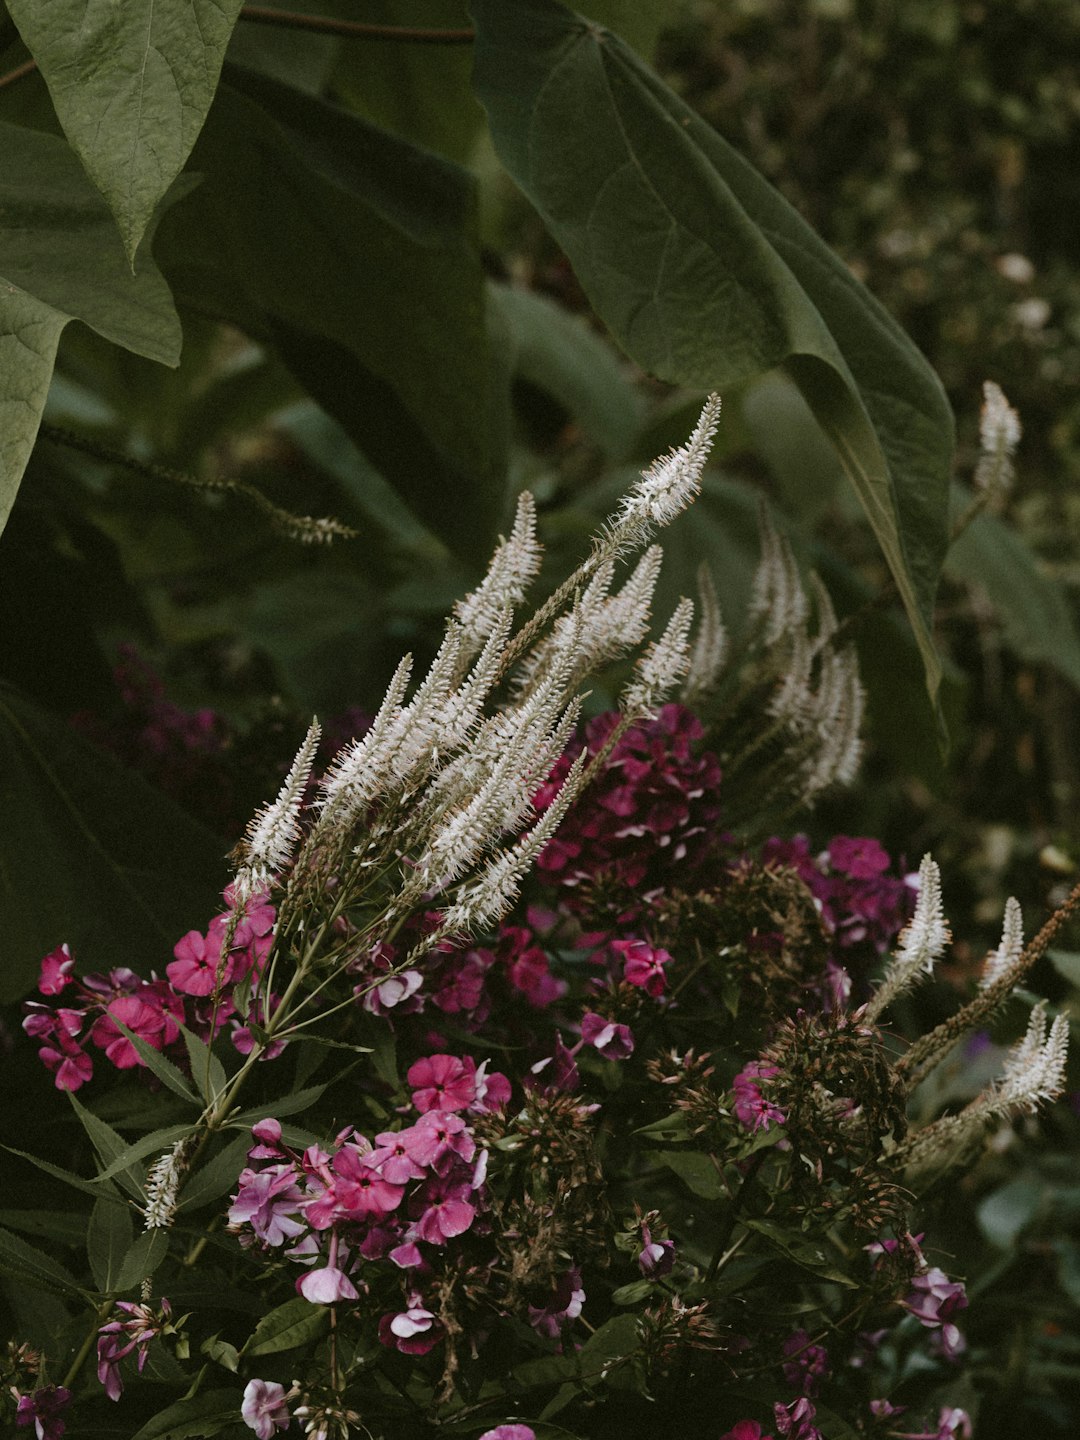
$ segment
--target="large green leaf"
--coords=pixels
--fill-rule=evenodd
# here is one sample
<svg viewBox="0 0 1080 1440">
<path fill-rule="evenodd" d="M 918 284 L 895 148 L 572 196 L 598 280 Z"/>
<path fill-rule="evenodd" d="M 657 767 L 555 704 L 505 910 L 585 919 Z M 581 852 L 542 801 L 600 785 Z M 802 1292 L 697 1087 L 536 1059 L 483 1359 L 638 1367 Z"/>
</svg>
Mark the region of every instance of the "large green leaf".
<svg viewBox="0 0 1080 1440">
<path fill-rule="evenodd" d="M 984 511 L 965 529 L 952 546 L 945 561 L 947 574 L 981 589 L 988 596 L 1003 624 L 1006 641 L 1022 659 L 1050 664 L 1080 688 L 1080 637 L 1064 584 L 1053 575 L 1040 568 L 1040 562 L 1021 537 L 1000 518 Z M 955 504 L 961 512 L 973 498 L 963 487 L 955 486 Z"/>
<path fill-rule="evenodd" d="M 133 258 L 156 207 L 183 168 L 212 101 L 228 41 L 243 0 L 48 0 L 10 0 L 8 9 L 44 77 L 68 139 L 115 216 L 129 260 Z"/>
<path fill-rule="evenodd" d="M 220 841 L 159 792 L 9 687 L 0 686 L 0 815 L 0 927 L 4 936 L 5 963 L 0 978 L 0 1000 L 14 1000 L 32 987 L 41 957 L 66 939 L 77 950 L 85 947 L 89 969 L 125 964 L 144 972 L 150 965 L 162 969 L 176 942 L 189 929 L 204 925 L 220 903 L 217 898 L 227 878 Z"/>
<path fill-rule="evenodd" d="M 192 159 L 205 182 L 165 216 L 155 251 L 180 294 L 276 346 L 297 378 L 335 418 L 423 520 L 466 554 L 484 552 L 504 507 L 505 386 L 490 379 L 482 268 L 475 233 L 475 186 L 465 171 L 338 109 L 264 76 L 229 68 Z"/>
<path fill-rule="evenodd" d="M 877 535 L 920 643 L 930 695 L 936 695 L 941 673 L 929 630 L 933 601 L 945 547 L 953 423 L 941 386 L 901 329 L 773 188 L 656 77 L 618 37 L 551 0 L 471 0 L 478 32 L 474 85 L 487 111 L 499 156 L 561 243 L 596 310 L 634 360 L 663 380 L 703 389 L 723 389 L 783 364 L 834 445 Z"/>
<path fill-rule="evenodd" d="M 179 363 L 181 328 L 166 283 L 149 258 L 142 256 L 134 274 L 130 271 L 108 210 L 90 184 L 70 148 L 56 136 L 0 122 L 0 151 L 5 159 L 0 171 L 0 530 L 6 521 L 34 443 L 47 394 L 61 332 L 71 319 L 81 319 L 106 339 L 169 366 Z"/>
</svg>

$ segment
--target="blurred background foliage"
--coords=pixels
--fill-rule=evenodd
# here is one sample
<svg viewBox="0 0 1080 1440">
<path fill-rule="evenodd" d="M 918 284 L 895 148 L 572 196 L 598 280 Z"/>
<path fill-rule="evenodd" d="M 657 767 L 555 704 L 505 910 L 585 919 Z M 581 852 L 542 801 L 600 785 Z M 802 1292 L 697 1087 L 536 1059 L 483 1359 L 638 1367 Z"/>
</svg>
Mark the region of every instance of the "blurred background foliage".
<svg viewBox="0 0 1080 1440">
<path fill-rule="evenodd" d="M 64 329 L 40 435 L 0 545 L 6 1000 L 26 993 L 40 954 L 67 938 L 94 952 L 96 964 L 162 964 L 176 935 L 208 914 L 236 828 L 277 783 L 313 710 L 346 736 L 359 711 L 373 709 L 401 652 L 431 653 L 450 605 L 474 580 L 521 487 L 535 490 L 547 552 L 541 594 L 570 570 L 597 518 L 641 465 L 689 432 L 701 394 L 650 378 L 610 339 L 565 255 L 501 167 L 472 88 L 470 47 L 379 44 L 241 20 L 231 41 L 220 91 L 174 202 L 160 217 L 152 253 L 171 286 L 184 328 L 181 364 L 171 371 L 75 323 Z M 671 530 L 657 610 L 663 616 L 705 559 L 737 637 L 759 549 L 755 507 L 764 495 L 805 566 L 819 570 L 857 643 L 869 695 L 868 756 L 860 783 L 802 820 L 815 844 L 837 831 L 873 834 L 913 867 L 928 848 L 942 866 L 958 958 L 911 1024 L 939 1020 L 996 938 L 1006 895 L 1018 895 L 1033 929 L 1074 880 L 1080 853 L 1080 9 L 1073 0 L 606 0 L 584 8 L 624 37 L 701 117 L 770 179 L 914 339 L 942 380 L 958 420 L 955 513 L 969 504 L 983 380 L 997 380 L 1024 420 L 1015 488 L 998 512 L 979 515 L 947 556 L 936 618 L 951 748 L 941 752 L 919 653 L 876 544 L 832 451 L 791 380 L 777 370 L 728 389 L 717 463 L 699 505 Z M 970 1280 L 975 1381 L 1000 1396 L 978 1434 L 1011 1434 L 1024 1422 L 1066 1435 L 1080 1400 L 1080 1128 L 1066 1103 L 1026 1138 L 1010 1127 L 940 1209 L 941 1236 Z M 47 136 L 61 133 L 45 84 L 0 6 L 0 123 Z M 292 0 L 288 10 L 398 25 L 467 26 L 456 0 Z M 335 516 L 358 533 L 329 547 L 299 545 L 243 494 L 213 486 L 220 476 L 248 484 L 291 515 Z M 1080 992 L 1080 939 L 1074 932 L 1032 983 L 1059 1003 Z M 932 1111 L 978 1089 L 977 1057 L 962 1057 L 923 1101 Z"/>
</svg>

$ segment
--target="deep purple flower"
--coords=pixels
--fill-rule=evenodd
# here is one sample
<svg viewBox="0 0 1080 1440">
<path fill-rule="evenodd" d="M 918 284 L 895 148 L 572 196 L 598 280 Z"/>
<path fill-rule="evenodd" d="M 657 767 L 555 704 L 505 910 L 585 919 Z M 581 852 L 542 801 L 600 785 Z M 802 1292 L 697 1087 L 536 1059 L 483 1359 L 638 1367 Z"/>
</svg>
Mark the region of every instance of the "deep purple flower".
<svg viewBox="0 0 1080 1440">
<path fill-rule="evenodd" d="M 23 1428 L 34 1424 L 37 1440 L 59 1440 L 66 1430 L 66 1423 L 61 1417 L 61 1413 L 70 1403 L 71 1391 L 61 1386 L 50 1385 L 36 1389 L 32 1394 L 18 1395 L 16 1414 L 16 1425 Z"/>
<path fill-rule="evenodd" d="M 947 1275 L 939 1267 L 932 1267 L 923 1273 L 915 1276 L 911 1282 L 911 1291 L 901 1304 L 927 1328 L 940 1329 L 940 1344 L 942 1352 L 950 1359 L 961 1353 L 964 1342 L 959 1330 L 950 1318 L 954 1313 L 967 1307 L 968 1300 L 962 1283 L 949 1281 Z"/>
<path fill-rule="evenodd" d="M 610 1021 L 591 1011 L 585 1011 L 581 1021 L 581 1034 L 584 1041 L 595 1048 L 604 1058 L 616 1061 L 624 1060 L 632 1054 L 634 1049 L 634 1038 L 629 1026 Z"/>
<path fill-rule="evenodd" d="M 581 1272 L 575 1266 L 559 1277 L 552 1295 L 546 1304 L 540 1308 L 529 1304 L 529 1323 L 540 1333 L 551 1339 L 557 1339 L 562 1329 L 580 1314 L 586 1295 L 581 1283 Z"/>
<path fill-rule="evenodd" d="M 800 1327 L 783 1344 L 783 1354 L 789 1358 L 782 1367 L 785 1380 L 804 1395 L 813 1399 L 819 1394 L 821 1382 L 830 1375 L 830 1366 L 827 1352 L 822 1346 L 810 1343 L 810 1335 Z"/>
<path fill-rule="evenodd" d="M 786 1406 L 780 1403 L 774 1404 L 774 1422 L 779 1435 L 787 1440 L 821 1440 L 820 1431 L 812 1424 L 816 1414 L 815 1406 L 804 1396 Z"/>
</svg>

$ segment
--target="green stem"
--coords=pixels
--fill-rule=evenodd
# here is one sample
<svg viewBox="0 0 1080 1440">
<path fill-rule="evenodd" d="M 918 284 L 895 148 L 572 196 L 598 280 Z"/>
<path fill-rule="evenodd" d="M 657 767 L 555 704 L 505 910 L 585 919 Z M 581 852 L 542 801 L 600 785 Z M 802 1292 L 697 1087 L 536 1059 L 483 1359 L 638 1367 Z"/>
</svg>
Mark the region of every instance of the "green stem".
<svg viewBox="0 0 1080 1440">
<path fill-rule="evenodd" d="M 62 1382 L 63 1387 L 70 1388 L 77 1377 L 95 1341 L 100 1327 L 105 1321 L 107 1316 L 113 1308 L 113 1303 L 111 1299 L 100 1304 L 95 1311 L 93 1323 Z"/>
</svg>

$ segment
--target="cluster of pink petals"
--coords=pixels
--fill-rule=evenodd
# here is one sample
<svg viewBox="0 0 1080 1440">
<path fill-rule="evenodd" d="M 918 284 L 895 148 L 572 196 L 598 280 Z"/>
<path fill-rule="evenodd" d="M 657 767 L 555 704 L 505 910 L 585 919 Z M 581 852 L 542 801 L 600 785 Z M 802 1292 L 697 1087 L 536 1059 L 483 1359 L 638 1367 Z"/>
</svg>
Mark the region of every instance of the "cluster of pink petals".
<svg viewBox="0 0 1080 1440">
<path fill-rule="evenodd" d="M 269 1382 L 258 1379 L 251 1379 L 245 1388 L 241 1406 L 241 1416 L 244 1423 L 255 1432 L 259 1440 L 270 1440 L 276 1430 L 286 1430 L 291 1421 L 287 1403 L 287 1394 L 283 1386 L 276 1382 Z"/>
<path fill-rule="evenodd" d="M 789 1357 L 782 1368 L 785 1380 L 806 1397 L 814 1398 L 819 1394 L 821 1383 L 831 1374 L 828 1354 L 825 1348 L 817 1344 L 811 1344 L 809 1334 L 801 1328 L 793 1332 L 783 1344 L 782 1348 L 785 1356 Z"/>
<path fill-rule="evenodd" d="M 735 1098 L 733 1108 L 736 1117 L 742 1125 L 754 1132 L 786 1123 L 786 1115 L 780 1108 L 765 1098 L 759 1087 L 778 1073 L 777 1067 L 763 1062 L 752 1062 L 743 1068 L 733 1079 L 732 1086 Z"/>
<path fill-rule="evenodd" d="M 910 917 L 914 893 L 906 879 L 888 875 L 892 860 L 876 840 L 866 837 L 833 836 L 823 854 L 812 855 L 807 837 L 800 835 L 788 840 L 773 838 L 765 842 L 761 854 L 762 862 L 795 870 L 814 896 L 827 929 L 841 950 L 866 944 L 880 955 L 890 948 Z"/>
<path fill-rule="evenodd" d="M 938 1332 L 941 1352 L 949 1358 L 956 1358 L 964 1348 L 963 1336 L 951 1318 L 958 1311 L 967 1307 L 968 1302 L 963 1283 L 950 1281 L 947 1275 L 938 1267 L 932 1267 L 912 1278 L 910 1294 L 900 1303 L 925 1326 Z"/>
<path fill-rule="evenodd" d="M 377 1133 L 372 1141 L 350 1128 L 339 1134 L 333 1152 L 313 1146 L 298 1154 L 283 1143 L 280 1122 L 269 1118 L 252 1127 L 255 1140 L 228 1215 L 230 1226 L 244 1244 L 283 1248 L 288 1257 L 309 1267 L 297 1282 L 297 1291 L 311 1303 L 327 1305 L 358 1300 L 366 1284 L 364 1265 L 387 1259 L 397 1272 L 420 1277 L 430 1270 L 422 1246 L 441 1248 L 470 1230 L 485 1204 L 486 1149 L 478 1152 L 471 1128 L 458 1110 L 478 1110 L 509 1099 L 509 1083 L 469 1059 L 437 1054 L 417 1061 L 409 1071 L 418 1119 L 402 1129 Z M 441 1341 L 445 1331 L 415 1285 L 403 1310 L 382 1316 L 378 1332 L 383 1342 L 409 1354 L 423 1354 Z M 448 1108 L 424 1108 L 439 1101 Z"/>
<path fill-rule="evenodd" d="M 27 1002 L 23 1029 L 39 1042 L 39 1058 L 54 1075 L 57 1088 L 74 1092 L 93 1077 L 93 1058 L 86 1047 L 93 1045 L 119 1070 L 146 1064 L 121 1025 L 158 1051 L 172 1053 L 182 1066 L 187 1063 L 180 1028 L 181 1024 L 207 1039 L 229 1022 L 234 1044 L 244 1053 L 251 1052 L 251 1032 L 234 1017 L 231 986 L 260 969 L 270 948 L 275 911 L 262 894 L 253 898 L 236 919 L 231 886 L 223 894 L 229 909 L 212 921 L 206 935 L 190 930 L 173 949 L 176 959 L 167 966 L 168 980 L 144 979 L 125 967 L 76 979 L 70 948 L 65 943 L 42 959 L 38 991 L 53 1003 Z M 231 941 L 225 950 L 224 941 L 231 928 Z"/>
<path fill-rule="evenodd" d="M 470 1056 L 458 1057 L 447 1054 L 435 1054 L 416 1061 L 407 1072 L 408 1083 L 412 1090 L 413 1105 L 421 1114 L 434 1110 L 453 1112 L 466 1111 L 481 1113 L 502 1109 L 509 1102 L 511 1091 L 509 1079 L 499 1072 L 487 1073 L 487 1061 L 478 1065 Z"/>
<path fill-rule="evenodd" d="M 160 1334 L 171 1317 L 171 1308 L 168 1300 L 162 1299 L 159 1311 L 155 1313 L 148 1305 L 117 1301 L 115 1308 L 128 1318 L 109 1321 L 99 1329 L 97 1345 L 97 1375 L 109 1398 L 117 1402 L 124 1390 L 119 1371 L 120 1361 L 137 1351 L 137 1369 L 141 1373 L 145 1365 L 151 1341 Z"/>
<path fill-rule="evenodd" d="M 703 734 L 701 723 L 684 706 L 669 703 L 649 722 L 632 727 L 619 741 L 584 797 L 569 810 L 558 832 L 538 858 L 538 868 L 550 878 L 572 888 L 603 873 L 638 891 L 649 892 L 676 872 L 684 886 L 715 850 L 718 839 L 720 764 L 712 753 L 694 755 L 694 746 Z M 590 720 L 584 740 L 590 753 L 599 753 L 621 717 L 614 711 Z M 569 747 L 533 801 L 541 810 L 551 802 L 581 743 Z"/>
<path fill-rule="evenodd" d="M 484 1432 L 478 1440 L 536 1440 L 535 1432 L 529 1425 L 516 1423 L 506 1423 Z"/>
<path fill-rule="evenodd" d="M 722 1436 L 719 1440 L 774 1440 L 771 1436 L 763 1435 L 761 1426 L 757 1421 L 749 1420 L 741 1420 L 729 1431 Z"/>
<path fill-rule="evenodd" d="M 787 1405 L 778 1402 L 774 1406 L 774 1424 L 779 1435 L 787 1440 L 822 1440 L 821 1433 L 813 1423 L 816 1417 L 816 1408 L 805 1396 Z"/>
<path fill-rule="evenodd" d="M 529 1306 L 528 1313 L 529 1322 L 538 1332 L 550 1339 L 557 1339 L 566 1326 L 580 1315 L 586 1296 L 583 1288 L 580 1270 L 574 1267 L 562 1274 L 558 1279 L 551 1295 L 542 1306 Z"/>
<path fill-rule="evenodd" d="M 62 1386 L 48 1385 L 37 1389 L 31 1393 L 18 1395 L 15 1420 L 17 1427 L 34 1427 L 37 1440 L 59 1440 L 67 1428 L 61 1412 L 66 1409 L 72 1399 L 70 1390 Z"/>
</svg>

